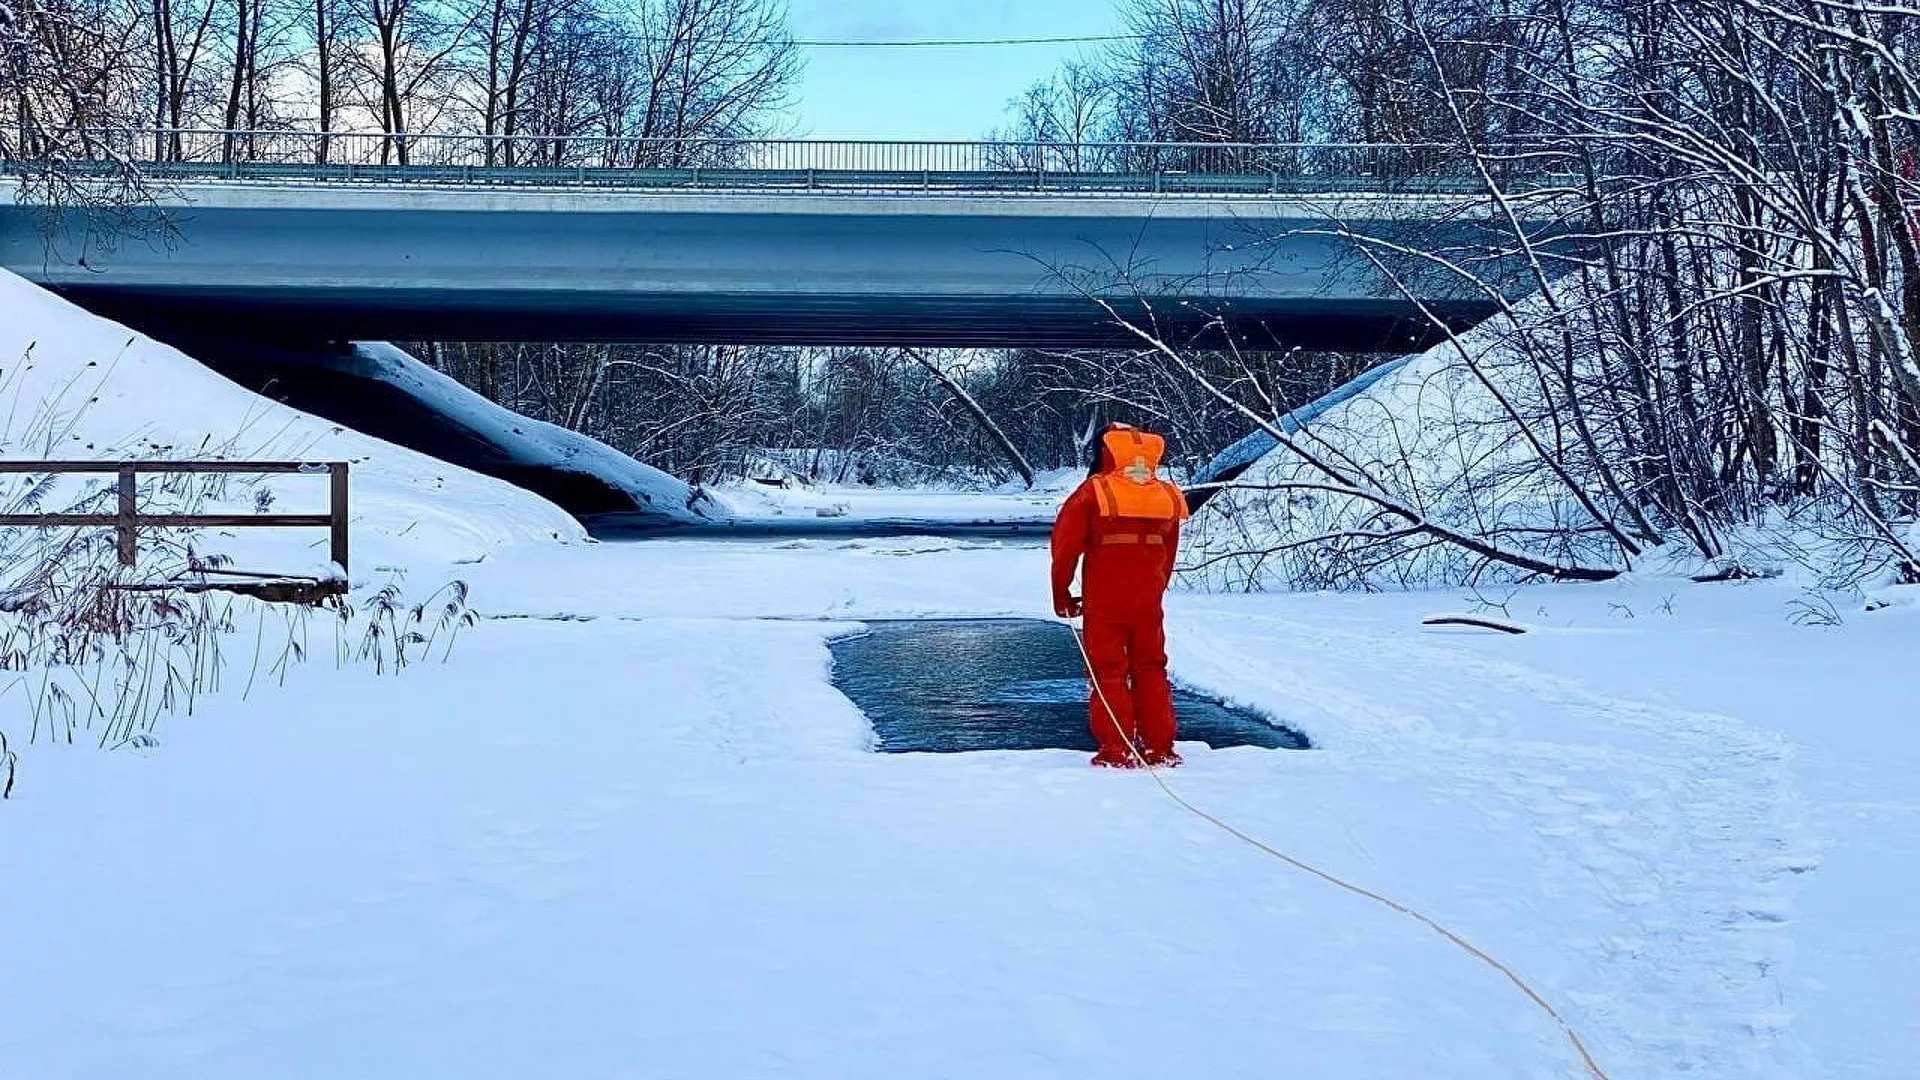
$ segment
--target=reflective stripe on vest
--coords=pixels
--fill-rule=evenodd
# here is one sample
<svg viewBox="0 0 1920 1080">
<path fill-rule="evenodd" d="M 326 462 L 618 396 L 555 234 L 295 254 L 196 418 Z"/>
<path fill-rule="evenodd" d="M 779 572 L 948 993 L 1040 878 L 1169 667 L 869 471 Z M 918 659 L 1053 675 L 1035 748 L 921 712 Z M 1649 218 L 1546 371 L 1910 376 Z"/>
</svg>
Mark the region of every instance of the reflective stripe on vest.
<svg viewBox="0 0 1920 1080">
<path fill-rule="evenodd" d="M 1102 545 L 1141 544 L 1152 546 L 1165 546 L 1165 538 L 1158 534 L 1108 534 L 1100 537 L 1098 543 Z"/>
<path fill-rule="evenodd" d="M 1142 483 L 1126 478 L 1104 474 L 1094 479 L 1094 487 L 1101 517 L 1173 521 L 1182 520 L 1186 516 L 1183 498 L 1172 484 L 1157 479 Z"/>
<path fill-rule="evenodd" d="M 1094 478 L 1093 487 L 1096 498 L 1099 516 L 1105 518 L 1117 517 L 1113 498 L 1109 491 L 1104 475 Z"/>
</svg>

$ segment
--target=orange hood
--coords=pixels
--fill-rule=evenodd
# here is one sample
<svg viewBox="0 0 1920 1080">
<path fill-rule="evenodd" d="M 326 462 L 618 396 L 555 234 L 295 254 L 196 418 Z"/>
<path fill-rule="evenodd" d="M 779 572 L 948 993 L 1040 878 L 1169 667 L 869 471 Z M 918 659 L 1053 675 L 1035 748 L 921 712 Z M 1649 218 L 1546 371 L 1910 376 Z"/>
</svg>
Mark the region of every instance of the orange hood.
<svg viewBox="0 0 1920 1080">
<path fill-rule="evenodd" d="M 1123 477 L 1142 484 L 1158 478 L 1158 471 L 1165 449 L 1165 442 L 1161 436 L 1125 425 L 1116 424 L 1103 434 L 1100 473 Z"/>
<path fill-rule="evenodd" d="M 1186 520 L 1188 513 L 1184 498 L 1179 488 L 1157 476 L 1165 445 L 1161 436 L 1117 423 L 1102 435 L 1100 472 L 1089 481 L 1098 503 L 1100 517 L 1178 521 Z"/>
</svg>

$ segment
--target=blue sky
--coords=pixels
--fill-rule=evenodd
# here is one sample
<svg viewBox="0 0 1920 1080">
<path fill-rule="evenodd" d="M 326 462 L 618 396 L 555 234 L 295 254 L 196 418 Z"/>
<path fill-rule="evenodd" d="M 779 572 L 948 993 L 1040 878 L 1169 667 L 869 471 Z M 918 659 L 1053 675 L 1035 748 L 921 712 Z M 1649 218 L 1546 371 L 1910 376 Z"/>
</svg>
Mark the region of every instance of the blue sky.
<svg viewBox="0 0 1920 1080">
<path fill-rule="evenodd" d="M 1006 103 L 1067 59 L 1094 46 L 1026 45 L 988 48 L 804 49 L 806 67 L 792 106 L 794 134 L 819 137 L 892 136 L 915 138 L 976 138 L 1003 120 Z M 789 0 L 792 31 L 798 39 L 934 39 L 1078 36 L 1111 33 L 1120 29 L 1116 0 Z"/>
</svg>

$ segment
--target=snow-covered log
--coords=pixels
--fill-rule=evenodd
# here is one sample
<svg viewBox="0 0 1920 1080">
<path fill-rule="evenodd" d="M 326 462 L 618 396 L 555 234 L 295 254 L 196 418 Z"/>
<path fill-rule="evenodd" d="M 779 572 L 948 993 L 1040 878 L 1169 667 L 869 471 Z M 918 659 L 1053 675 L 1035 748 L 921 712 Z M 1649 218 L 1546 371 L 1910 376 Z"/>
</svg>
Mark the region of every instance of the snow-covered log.
<svg viewBox="0 0 1920 1080">
<path fill-rule="evenodd" d="M 694 524 L 722 513 L 716 504 L 689 485 L 587 436 L 507 410 L 392 345 L 372 342 L 313 348 L 210 342 L 193 346 L 197 354 L 224 373 L 279 400 L 322 415 L 353 428 L 536 492 L 577 516 L 616 513 L 672 524 Z"/>
</svg>

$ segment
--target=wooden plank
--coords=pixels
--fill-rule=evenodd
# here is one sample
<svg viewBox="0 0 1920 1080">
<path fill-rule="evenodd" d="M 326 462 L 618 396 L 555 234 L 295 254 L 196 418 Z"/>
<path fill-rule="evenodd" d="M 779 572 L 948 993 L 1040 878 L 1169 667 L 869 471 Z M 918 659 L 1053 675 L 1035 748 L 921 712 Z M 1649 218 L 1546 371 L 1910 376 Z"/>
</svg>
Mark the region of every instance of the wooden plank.
<svg viewBox="0 0 1920 1080">
<path fill-rule="evenodd" d="M 0 527 L 69 526 L 116 526 L 120 520 L 117 514 L 12 514 L 0 516 Z"/>
<path fill-rule="evenodd" d="M 75 460 L 20 461 L 0 459 L 0 474 L 45 473 L 116 473 L 125 466 L 142 473 L 197 474 L 327 474 L 335 463 L 278 461 L 266 462 L 131 460 L 125 461 Z"/>
<path fill-rule="evenodd" d="M 226 515 L 209 514 L 205 515 L 143 515 L 137 520 L 142 527 L 181 528 L 202 527 L 328 527 L 331 523 L 331 516 L 326 514 L 286 515 L 240 514 Z"/>
<path fill-rule="evenodd" d="M 133 520 L 136 527 L 149 528 L 234 527 L 328 527 L 334 522 L 331 514 L 290 515 L 239 514 L 227 515 L 164 515 L 136 515 Z M 123 519 L 117 514 L 54 514 L 20 515 L 0 515 L 0 527 L 70 526 L 118 526 Z"/>
<path fill-rule="evenodd" d="M 108 587 L 131 592 L 183 592 L 193 594 L 220 592 L 250 596 L 272 602 L 317 605 L 329 597 L 344 594 L 347 590 L 346 582 L 335 579 L 313 579 L 284 578 L 280 579 L 240 582 L 179 582 L 114 584 Z"/>
</svg>

